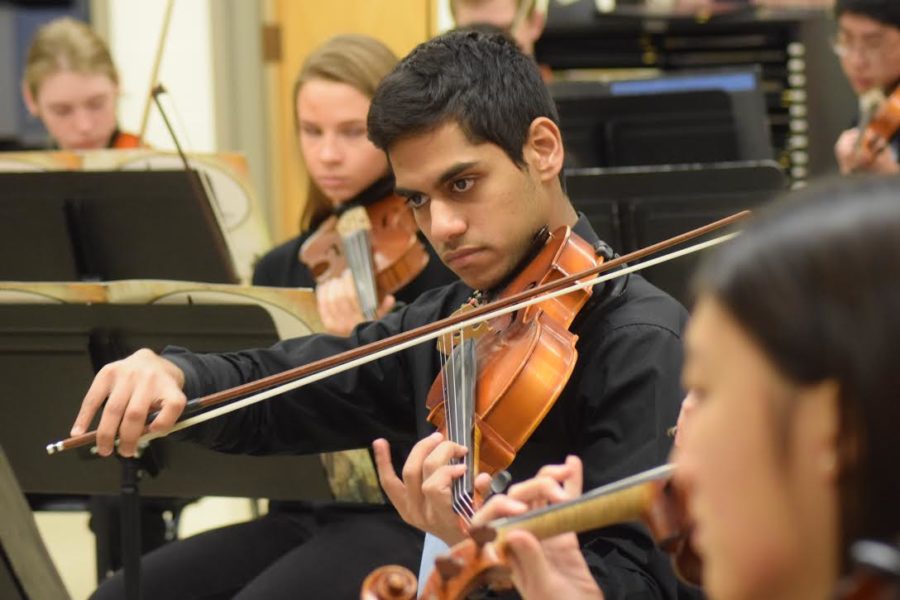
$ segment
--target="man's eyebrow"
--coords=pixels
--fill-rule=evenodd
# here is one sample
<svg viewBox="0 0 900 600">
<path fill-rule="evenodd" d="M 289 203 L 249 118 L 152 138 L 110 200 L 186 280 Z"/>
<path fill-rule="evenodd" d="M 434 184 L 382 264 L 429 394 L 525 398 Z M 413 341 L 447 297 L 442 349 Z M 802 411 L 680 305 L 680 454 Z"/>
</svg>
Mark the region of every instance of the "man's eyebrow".
<svg viewBox="0 0 900 600">
<path fill-rule="evenodd" d="M 395 187 L 393 192 L 397 195 L 407 199 L 419 193 L 414 190 L 409 189 L 400 187 Z"/>
<path fill-rule="evenodd" d="M 477 165 L 479 161 L 468 161 L 466 162 L 456 163 L 444 171 L 437 179 L 437 185 L 441 185 L 453 179 L 463 172 Z M 395 187 L 394 192 L 398 195 L 402 197 L 408 198 L 420 193 L 419 191 L 401 187 Z"/>
<path fill-rule="evenodd" d="M 446 170 L 439 176 L 438 181 L 439 186 L 457 177 L 461 173 L 477 165 L 479 161 L 466 161 L 468 162 L 457 163 Z"/>
</svg>

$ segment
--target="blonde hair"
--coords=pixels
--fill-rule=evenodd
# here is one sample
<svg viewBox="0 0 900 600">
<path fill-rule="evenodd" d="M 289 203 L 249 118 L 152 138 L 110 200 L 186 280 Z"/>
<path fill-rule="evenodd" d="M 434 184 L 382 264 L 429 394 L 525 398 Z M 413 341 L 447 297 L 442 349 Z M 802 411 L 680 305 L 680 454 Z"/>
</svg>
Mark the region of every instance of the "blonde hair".
<svg viewBox="0 0 900 600">
<path fill-rule="evenodd" d="M 117 86 L 119 82 L 118 73 L 106 44 L 86 23 L 67 17 L 51 21 L 38 30 L 29 48 L 23 80 L 33 98 L 37 99 L 41 85 L 48 76 L 61 71 L 72 71 L 80 73 L 105 75 Z"/>
<path fill-rule="evenodd" d="M 294 83 L 292 97 L 296 108 L 297 97 L 303 85 L 309 81 L 319 79 L 348 84 L 371 99 L 379 83 L 394 68 L 398 61 L 396 55 L 383 43 L 371 37 L 355 34 L 346 34 L 333 37 L 320 46 L 307 57 Z M 306 204 L 301 215 L 301 230 L 307 229 L 325 217 L 331 210 L 331 203 L 310 177 Z M 295 108 L 294 113 L 295 128 L 299 127 Z"/>
</svg>

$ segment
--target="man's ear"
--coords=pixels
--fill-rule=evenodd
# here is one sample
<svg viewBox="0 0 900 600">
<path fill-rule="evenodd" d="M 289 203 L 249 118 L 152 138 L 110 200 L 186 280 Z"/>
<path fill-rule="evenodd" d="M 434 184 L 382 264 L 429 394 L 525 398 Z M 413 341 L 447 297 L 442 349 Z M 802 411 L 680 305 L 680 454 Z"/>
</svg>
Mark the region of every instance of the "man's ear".
<svg viewBox="0 0 900 600">
<path fill-rule="evenodd" d="M 28 85 L 23 81 L 21 84 L 21 89 L 24 103 L 30 114 L 35 117 L 39 117 L 39 109 Z"/>
<path fill-rule="evenodd" d="M 557 125 L 550 119 L 546 117 L 537 117 L 532 122 L 529 129 L 524 149 L 524 158 L 537 173 L 542 181 L 547 181 L 557 178 L 563 166 L 564 152 L 561 133 Z"/>
<path fill-rule="evenodd" d="M 546 22 L 546 13 L 536 9 L 534 9 L 531 14 L 521 26 L 527 29 L 526 33 L 528 38 L 533 46 L 541 36 L 545 28 Z"/>
</svg>

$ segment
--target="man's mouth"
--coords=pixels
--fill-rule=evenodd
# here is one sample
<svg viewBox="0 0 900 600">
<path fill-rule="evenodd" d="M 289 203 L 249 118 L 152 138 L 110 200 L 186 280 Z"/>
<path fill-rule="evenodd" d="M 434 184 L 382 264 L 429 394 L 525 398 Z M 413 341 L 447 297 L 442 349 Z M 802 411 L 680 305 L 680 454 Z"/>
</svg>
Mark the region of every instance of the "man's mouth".
<svg viewBox="0 0 900 600">
<path fill-rule="evenodd" d="M 481 248 L 467 247 L 445 253 L 443 256 L 444 263 L 453 268 L 463 268 L 472 263 L 481 252 Z"/>
</svg>

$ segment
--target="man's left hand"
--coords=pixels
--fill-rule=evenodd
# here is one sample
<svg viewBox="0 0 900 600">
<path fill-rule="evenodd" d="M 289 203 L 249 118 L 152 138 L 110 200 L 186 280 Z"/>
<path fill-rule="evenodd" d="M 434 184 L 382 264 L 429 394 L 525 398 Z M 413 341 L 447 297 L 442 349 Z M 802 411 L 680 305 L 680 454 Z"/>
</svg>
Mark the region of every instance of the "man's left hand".
<svg viewBox="0 0 900 600">
<path fill-rule="evenodd" d="M 451 459 L 464 457 L 468 450 L 463 446 L 446 440 L 437 432 L 415 444 L 402 470 L 402 480 L 395 472 L 391 459 L 389 443 L 383 439 L 374 440 L 373 447 L 380 482 L 386 494 L 405 522 L 436 536 L 451 546 L 465 538 L 465 533 L 461 527 L 459 518 L 451 509 L 451 490 L 453 481 L 463 476 L 467 467 L 463 464 L 450 464 Z"/>
</svg>

